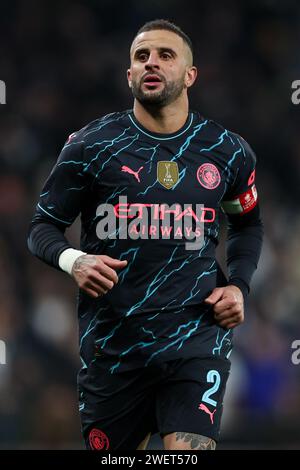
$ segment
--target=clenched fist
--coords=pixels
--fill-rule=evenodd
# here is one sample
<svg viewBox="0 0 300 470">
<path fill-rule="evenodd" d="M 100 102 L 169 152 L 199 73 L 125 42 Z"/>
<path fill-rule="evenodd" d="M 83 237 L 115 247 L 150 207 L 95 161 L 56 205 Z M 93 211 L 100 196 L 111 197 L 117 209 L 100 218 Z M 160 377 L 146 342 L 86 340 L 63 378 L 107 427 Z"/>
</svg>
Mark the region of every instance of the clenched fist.
<svg viewBox="0 0 300 470">
<path fill-rule="evenodd" d="M 87 254 L 78 257 L 75 261 L 72 270 L 72 275 L 79 287 L 89 295 L 94 298 L 98 297 L 105 294 L 114 287 L 114 286 L 118 281 L 116 270 L 124 268 L 127 264 L 126 260 L 120 260 L 112 258 L 106 255 L 91 255 Z"/>
<path fill-rule="evenodd" d="M 226 328 L 233 328 L 241 324 L 244 320 L 244 300 L 243 295 L 240 289 L 236 286 L 232 285 L 227 285 L 229 286 L 215 288 L 209 296 L 205 300 L 206 303 L 215 306 L 213 307 L 214 313 L 214 317 L 217 322 L 221 327 Z"/>
</svg>

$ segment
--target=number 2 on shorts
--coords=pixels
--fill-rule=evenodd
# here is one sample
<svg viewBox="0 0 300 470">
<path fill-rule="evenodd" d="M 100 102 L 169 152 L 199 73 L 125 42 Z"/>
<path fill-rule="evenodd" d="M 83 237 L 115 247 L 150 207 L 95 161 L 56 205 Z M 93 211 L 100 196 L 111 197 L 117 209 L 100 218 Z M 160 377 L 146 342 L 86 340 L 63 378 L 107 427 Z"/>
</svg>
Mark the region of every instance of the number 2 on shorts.
<svg viewBox="0 0 300 470">
<path fill-rule="evenodd" d="M 203 402 L 210 404 L 214 406 L 218 405 L 216 401 L 210 398 L 211 395 L 218 391 L 220 384 L 221 380 L 219 372 L 215 370 L 210 370 L 207 374 L 207 382 L 209 383 L 213 383 L 213 386 L 211 387 L 203 394 L 202 399 Z"/>
</svg>

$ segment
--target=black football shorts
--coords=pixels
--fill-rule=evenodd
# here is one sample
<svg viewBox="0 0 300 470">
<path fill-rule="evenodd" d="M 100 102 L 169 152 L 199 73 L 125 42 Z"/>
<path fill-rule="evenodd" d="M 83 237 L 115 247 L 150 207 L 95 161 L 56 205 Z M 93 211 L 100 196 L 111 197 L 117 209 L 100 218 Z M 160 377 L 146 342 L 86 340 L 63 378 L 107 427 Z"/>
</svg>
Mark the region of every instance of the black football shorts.
<svg viewBox="0 0 300 470">
<path fill-rule="evenodd" d="M 148 433 L 160 433 L 161 437 L 167 434 L 175 432 L 185 432 L 199 434 L 218 441 L 223 404 L 223 398 L 230 369 L 230 360 L 213 356 L 206 358 L 197 357 L 172 360 L 158 365 L 111 374 L 109 370 L 102 365 L 101 360 L 93 362 L 89 367 L 88 379 L 84 385 L 79 385 L 79 407 L 83 434 L 87 449 L 100 450 L 135 450 Z"/>
</svg>

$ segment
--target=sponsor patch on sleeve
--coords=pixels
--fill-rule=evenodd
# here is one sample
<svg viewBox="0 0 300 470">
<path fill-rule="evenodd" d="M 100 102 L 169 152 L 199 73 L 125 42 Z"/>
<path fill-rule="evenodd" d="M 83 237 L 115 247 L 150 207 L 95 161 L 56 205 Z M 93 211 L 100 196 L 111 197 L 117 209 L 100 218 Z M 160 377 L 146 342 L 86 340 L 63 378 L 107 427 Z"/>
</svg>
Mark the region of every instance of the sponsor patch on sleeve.
<svg viewBox="0 0 300 470">
<path fill-rule="evenodd" d="M 238 196 L 234 199 L 229 201 L 222 201 L 221 206 L 224 212 L 228 214 L 243 214 L 248 212 L 252 210 L 256 206 L 257 202 L 257 191 L 254 183 L 247 191 Z"/>
</svg>

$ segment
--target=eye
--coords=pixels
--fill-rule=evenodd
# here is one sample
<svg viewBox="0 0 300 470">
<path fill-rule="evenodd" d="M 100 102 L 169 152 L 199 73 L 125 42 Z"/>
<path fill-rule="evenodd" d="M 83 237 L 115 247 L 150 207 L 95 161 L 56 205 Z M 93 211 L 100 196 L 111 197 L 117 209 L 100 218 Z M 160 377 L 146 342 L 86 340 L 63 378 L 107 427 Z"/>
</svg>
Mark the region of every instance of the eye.
<svg viewBox="0 0 300 470">
<path fill-rule="evenodd" d="M 142 62 L 147 61 L 148 57 L 148 54 L 145 52 L 141 52 L 143 53 L 139 53 L 137 56 L 137 59 Z"/>
<path fill-rule="evenodd" d="M 172 58 L 171 54 L 168 52 L 162 52 L 161 54 L 161 58 L 165 60 L 168 60 Z"/>
</svg>

